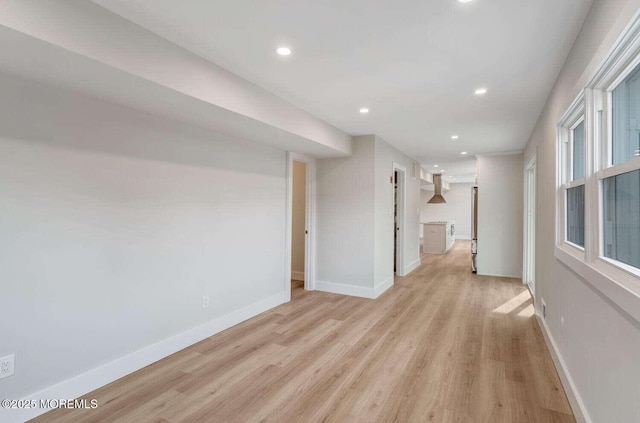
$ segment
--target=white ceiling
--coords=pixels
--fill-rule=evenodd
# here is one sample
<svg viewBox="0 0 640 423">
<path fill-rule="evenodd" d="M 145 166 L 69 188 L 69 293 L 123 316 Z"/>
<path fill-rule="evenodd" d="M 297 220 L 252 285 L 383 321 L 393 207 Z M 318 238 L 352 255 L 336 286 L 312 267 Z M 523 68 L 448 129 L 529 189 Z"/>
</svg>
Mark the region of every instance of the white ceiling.
<svg viewBox="0 0 640 423">
<path fill-rule="evenodd" d="M 475 182 L 476 166 L 476 161 L 475 157 L 468 157 L 464 159 L 448 160 L 433 160 L 422 163 L 422 166 L 428 171 L 432 173 L 443 173 L 443 180 L 450 183 Z M 439 167 L 434 167 L 435 164 Z"/>
<path fill-rule="evenodd" d="M 459 177 L 469 179 L 475 174 L 475 163 L 467 158 L 479 154 L 522 150 L 593 0 L 475 0 L 470 3 L 460 3 L 455 0 L 324 0 L 284 0 L 276 1 L 230 0 L 93 0 L 98 4 L 274 93 L 352 135 L 377 134 L 427 167 L 436 162 L 448 163 L 459 162 Z M 294 53 L 288 57 L 277 56 L 275 49 L 282 44 L 291 47 Z M 479 87 L 487 87 L 488 94 L 479 98 L 472 93 Z M 357 110 L 365 106 L 370 109 L 369 115 L 361 115 Z M 460 137 L 456 142 L 449 138 L 454 134 Z M 468 151 L 468 157 L 461 156 L 460 151 Z"/>
</svg>

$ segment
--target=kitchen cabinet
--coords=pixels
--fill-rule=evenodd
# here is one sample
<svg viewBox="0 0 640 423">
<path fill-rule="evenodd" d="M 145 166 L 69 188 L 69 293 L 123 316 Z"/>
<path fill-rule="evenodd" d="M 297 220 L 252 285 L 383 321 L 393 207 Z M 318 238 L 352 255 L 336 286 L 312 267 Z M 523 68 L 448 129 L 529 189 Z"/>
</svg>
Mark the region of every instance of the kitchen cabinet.
<svg viewBox="0 0 640 423">
<path fill-rule="evenodd" d="M 455 223 L 452 221 L 441 221 L 437 222 L 428 222 L 424 223 L 423 236 L 423 253 L 439 254 L 443 254 L 451 248 L 455 241 Z"/>
</svg>

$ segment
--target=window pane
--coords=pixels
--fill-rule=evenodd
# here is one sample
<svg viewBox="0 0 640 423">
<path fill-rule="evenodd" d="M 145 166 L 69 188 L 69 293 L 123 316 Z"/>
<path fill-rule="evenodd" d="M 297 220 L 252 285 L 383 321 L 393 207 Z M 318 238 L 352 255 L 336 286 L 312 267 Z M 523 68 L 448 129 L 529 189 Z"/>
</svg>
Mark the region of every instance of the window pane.
<svg viewBox="0 0 640 423">
<path fill-rule="evenodd" d="M 604 242 L 604 256 L 610 258 L 640 269 L 640 170 L 630 172 L 604 179 L 604 210 L 603 214 L 604 222 L 603 228 Z"/>
<path fill-rule="evenodd" d="M 573 131 L 573 175 L 572 180 L 575 180 L 584 178 L 585 148 L 584 150 L 584 120 Z"/>
<path fill-rule="evenodd" d="M 627 161 L 636 156 L 640 156 L 640 66 L 628 77 L 613 90 L 613 132 L 612 155 L 612 164 L 618 164 Z"/>
<path fill-rule="evenodd" d="M 584 222 L 584 195 L 585 189 L 584 185 L 583 185 L 567 189 L 567 240 L 584 248 L 584 235 L 585 231 Z"/>
</svg>

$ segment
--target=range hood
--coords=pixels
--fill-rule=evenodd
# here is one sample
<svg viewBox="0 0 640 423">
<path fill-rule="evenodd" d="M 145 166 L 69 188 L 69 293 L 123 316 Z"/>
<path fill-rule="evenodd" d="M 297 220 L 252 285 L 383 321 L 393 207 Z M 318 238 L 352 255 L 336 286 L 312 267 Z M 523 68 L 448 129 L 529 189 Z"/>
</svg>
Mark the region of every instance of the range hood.
<svg viewBox="0 0 640 423">
<path fill-rule="evenodd" d="M 445 199 L 442 195 L 442 175 L 440 174 L 434 174 L 433 176 L 433 180 L 435 188 L 435 193 L 433 197 L 427 202 L 430 204 L 439 204 L 446 203 Z"/>
</svg>

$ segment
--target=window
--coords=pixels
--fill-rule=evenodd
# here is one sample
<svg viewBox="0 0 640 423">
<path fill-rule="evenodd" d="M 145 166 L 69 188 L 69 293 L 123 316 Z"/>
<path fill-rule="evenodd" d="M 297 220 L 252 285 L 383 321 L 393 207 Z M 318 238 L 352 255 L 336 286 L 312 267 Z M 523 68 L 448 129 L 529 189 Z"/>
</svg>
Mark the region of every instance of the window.
<svg viewBox="0 0 640 423">
<path fill-rule="evenodd" d="M 603 208 L 603 235 L 604 247 L 603 256 L 640 269 L 640 170 L 629 172 L 603 179 Z"/>
<path fill-rule="evenodd" d="M 616 165 L 627 161 L 635 157 L 640 156 L 640 68 L 636 68 L 628 78 L 627 78 L 612 91 L 612 113 L 613 127 L 611 164 Z"/>
<path fill-rule="evenodd" d="M 572 180 L 578 180 L 584 178 L 585 174 L 584 169 L 585 162 L 584 133 L 584 121 L 581 121 L 572 131 L 572 165 L 573 169 L 572 176 Z"/>
<path fill-rule="evenodd" d="M 557 230 L 555 256 L 624 310 L 640 319 L 640 159 L 640 13 L 621 36 L 594 75 L 560 120 L 558 126 L 557 160 L 558 168 L 556 207 Z"/>
<path fill-rule="evenodd" d="M 584 224 L 585 208 L 584 196 L 585 192 L 584 181 L 577 185 L 567 189 L 567 209 L 566 213 L 567 225 L 567 241 L 584 248 L 585 228 Z M 572 168 L 571 177 L 571 181 L 581 181 L 585 176 L 585 157 L 584 120 L 581 120 L 571 131 L 571 153 L 569 166 Z"/>
<path fill-rule="evenodd" d="M 560 213 L 563 217 L 563 229 L 560 240 L 579 250 L 583 250 L 585 245 L 585 171 L 586 157 L 585 140 L 584 97 L 579 97 L 561 123 L 560 134 L 561 167 L 560 172 L 561 193 L 562 197 Z"/>
<path fill-rule="evenodd" d="M 567 241 L 584 248 L 585 236 L 585 229 L 584 224 L 585 210 L 584 212 L 585 203 L 584 198 L 585 194 L 584 185 L 579 186 L 567 189 Z"/>
<path fill-rule="evenodd" d="M 636 65 L 621 82 L 607 93 L 611 103 L 609 114 L 604 119 L 609 119 L 611 128 L 610 134 L 596 140 L 609 154 L 604 158 L 602 170 L 598 175 L 602 192 L 602 216 L 601 223 L 603 240 L 601 255 L 614 261 L 640 270 L 640 65 Z"/>
</svg>

